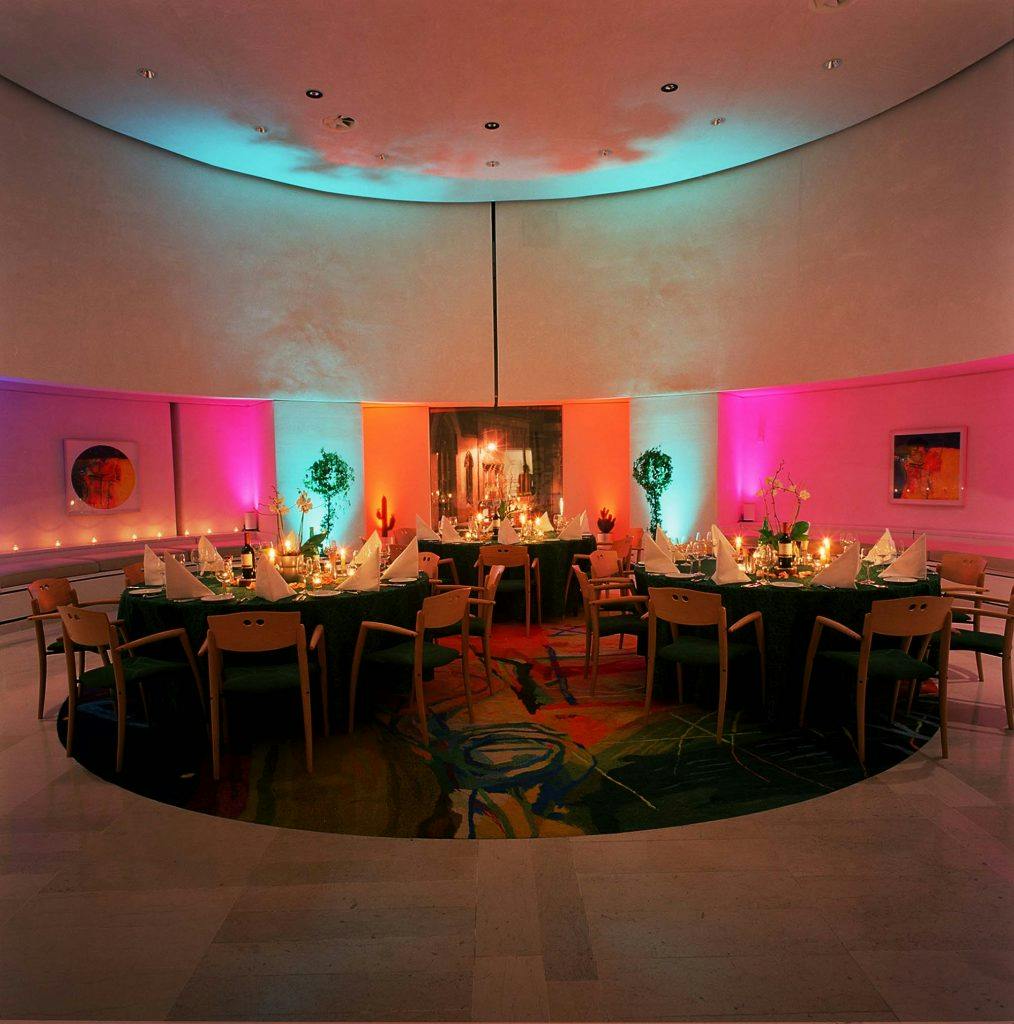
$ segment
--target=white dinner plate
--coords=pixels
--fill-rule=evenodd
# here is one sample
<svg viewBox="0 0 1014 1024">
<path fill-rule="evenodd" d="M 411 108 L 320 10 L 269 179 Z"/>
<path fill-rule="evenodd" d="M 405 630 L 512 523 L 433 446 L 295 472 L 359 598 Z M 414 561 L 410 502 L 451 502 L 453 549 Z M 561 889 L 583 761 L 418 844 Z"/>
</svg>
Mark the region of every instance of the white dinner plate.
<svg viewBox="0 0 1014 1024">
<path fill-rule="evenodd" d="M 405 577 L 389 578 L 381 582 L 390 583 L 402 584 L 415 582 L 418 577 L 416 576 Z"/>
<path fill-rule="evenodd" d="M 891 576 L 887 577 L 881 577 L 882 582 L 893 583 L 914 583 L 918 582 L 917 578 L 905 576 Z"/>
<path fill-rule="evenodd" d="M 339 596 L 343 592 L 336 590 L 312 590 L 306 591 L 307 596 L 315 598 L 326 598 Z"/>
<path fill-rule="evenodd" d="M 673 572 L 671 573 L 665 573 L 666 578 L 687 580 L 696 578 L 702 574 L 678 572 Z"/>
<path fill-rule="evenodd" d="M 162 587 L 135 587 L 129 588 L 129 593 L 139 595 L 148 595 L 160 593 L 163 589 Z"/>
<path fill-rule="evenodd" d="M 212 594 L 210 595 L 202 596 L 200 601 L 211 603 L 215 603 L 234 600 L 234 596 L 230 594 Z"/>
<path fill-rule="evenodd" d="M 802 583 L 798 581 L 788 580 L 775 580 L 770 582 L 770 586 L 784 588 L 799 588 L 804 587 Z"/>
</svg>

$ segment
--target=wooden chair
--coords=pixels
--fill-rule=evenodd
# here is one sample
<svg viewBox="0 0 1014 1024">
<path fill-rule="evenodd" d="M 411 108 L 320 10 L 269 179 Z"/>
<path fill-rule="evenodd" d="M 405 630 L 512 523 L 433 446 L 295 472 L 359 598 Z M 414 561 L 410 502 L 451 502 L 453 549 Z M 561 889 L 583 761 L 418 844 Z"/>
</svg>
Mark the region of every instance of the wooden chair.
<svg viewBox="0 0 1014 1024">
<path fill-rule="evenodd" d="M 440 566 L 448 566 L 454 586 L 459 584 L 459 576 L 456 564 L 452 558 L 448 557 L 441 558 L 436 552 L 420 551 L 419 556 L 419 570 L 426 574 L 431 584 L 431 589 L 436 587 L 440 582 Z"/>
<path fill-rule="evenodd" d="M 28 618 L 33 624 L 36 638 L 39 673 L 39 686 L 37 716 L 40 720 L 44 717 L 49 657 L 63 655 L 65 651 L 63 634 L 47 644 L 44 628 L 45 621 L 59 621 L 58 607 L 71 604 L 76 607 L 86 607 L 117 604 L 116 600 L 79 601 L 76 591 L 66 578 L 44 578 L 31 582 L 27 586 L 32 613 Z M 99 653 L 96 648 L 84 645 L 78 647 L 78 674 L 84 672 L 86 653 Z"/>
<path fill-rule="evenodd" d="M 116 771 L 121 772 L 123 767 L 126 732 L 128 688 L 136 686 L 146 710 L 145 683 L 160 677 L 178 675 L 183 667 L 180 663 L 139 656 L 134 652 L 147 645 L 172 639 L 179 640 L 190 669 L 203 711 L 204 699 L 196 660 L 184 628 L 176 628 L 124 643 L 117 624 L 109 620 L 105 613 L 88 610 L 78 605 L 62 605 L 57 609 L 62 626 L 68 681 L 67 757 L 72 754 L 78 700 L 88 688 L 106 689 L 114 696 L 117 716 Z M 75 666 L 74 650 L 96 650 L 104 663 L 101 667 L 79 672 Z"/>
<path fill-rule="evenodd" d="M 123 572 L 125 580 L 125 585 L 129 587 L 134 586 L 143 586 L 145 582 L 144 563 L 143 561 L 129 564 L 123 568 Z"/>
<path fill-rule="evenodd" d="M 577 581 L 582 599 L 585 623 L 585 677 L 591 672 L 590 693 L 594 697 L 599 669 L 601 637 L 618 635 L 621 650 L 625 635 L 639 636 L 648 628 L 643 616 L 643 606 L 647 604 L 648 598 L 633 593 L 634 585 L 630 579 L 618 579 L 592 580 L 580 569 L 575 566 L 572 571 Z M 602 596 L 603 591 L 622 591 L 616 596 Z"/>
<path fill-rule="evenodd" d="M 576 580 L 574 570 L 582 566 L 589 567 L 587 571 L 590 573 L 590 554 L 579 553 L 575 553 L 572 557 L 570 570 L 566 576 L 563 602 L 564 614 L 566 614 L 567 605 L 572 580 Z"/>
<path fill-rule="evenodd" d="M 941 578 L 941 591 L 945 594 L 956 594 L 971 591 L 983 592 L 986 588 L 985 582 L 987 559 L 980 556 L 955 553 L 946 553 L 941 557 L 938 567 L 938 571 Z M 973 630 L 978 631 L 980 626 L 979 618 L 973 614 L 971 609 L 967 610 L 961 608 L 952 610 L 953 623 L 972 624 Z M 982 653 L 976 651 L 976 664 L 979 682 L 984 680 Z"/>
<path fill-rule="evenodd" d="M 976 620 L 987 618 L 998 620 L 1004 623 L 1002 634 L 980 631 L 977 623 L 969 630 L 961 629 L 952 631 L 950 642 L 950 651 L 974 651 L 980 664 L 983 655 L 999 657 L 1001 662 L 1007 729 L 1014 729 L 1014 677 L 1012 673 L 1012 646 L 1014 642 L 1014 586 L 1006 603 L 1002 599 L 987 597 L 954 597 L 956 601 L 973 601 Z"/>
<path fill-rule="evenodd" d="M 491 639 L 496 592 L 505 568 L 501 565 L 494 565 L 489 570 L 483 587 L 463 587 L 452 585 L 438 585 L 433 589 L 437 592 L 464 589 L 477 596 L 469 598 L 468 604 L 474 608 L 469 618 L 469 636 L 480 636 L 482 643 L 482 653 L 489 692 L 493 695 L 493 685 L 491 655 Z M 461 631 L 455 623 L 440 630 L 434 629 L 430 630 L 430 636 L 435 637 L 456 635 Z"/>
<path fill-rule="evenodd" d="M 856 673 L 857 750 L 860 762 L 865 767 L 865 716 L 867 687 L 870 681 L 891 681 L 894 685 L 893 717 L 901 681 L 926 680 L 934 675 L 938 676 L 942 757 L 947 758 L 947 684 L 948 660 L 951 641 L 951 597 L 918 597 L 874 601 L 871 610 L 865 615 L 862 635 L 834 620 L 821 615 L 816 617 L 806 658 L 801 697 L 799 724 L 803 726 L 812 671 L 817 660 L 827 667 L 835 666 Z M 860 644 L 859 650 L 818 650 L 824 627 L 834 630 Z M 936 633 L 941 636 L 938 667 L 925 660 L 930 640 Z M 901 647 L 873 648 L 876 635 L 903 640 Z M 923 638 L 917 658 L 908 652 L 915 637 Z"/>
<path fill-rule="evenodd" d="M 348 733 L 354 730 L 355 703 L 360 671 L 363 661 L 380 668 L 412 669 L 412 699 L 417 707 L 420 729 L 424 746 L 429 744 L 423 677 L 423 672 L 447 665 L 460 658 L 469 721 L 474 721 L 469 673 L 469 601 L 484 602 L 469 598 L 470 588 L 459 587 L 424 599 L 422 608 L 417 614 L 415 630 L 383 622 L 365 621 L 361 624 L 353 656 L 350 685 Z M 405 638 L 403 642 L 368 653 L 364 650 L 371 632 L 382 632 Z M 457 625 L 461 639 L 460 652 L 427 639 L 428 634 L 450 635 L 446 628 Z"/>
<path fill-rule="evenodd" d="M 479 554 L 476 565 L 479 587 L 483 587 L 486 571 L 493 566 L 500 565 L 507 569 L 520 567 L 523 571 L 523 579 L 502 579 L 498 587 L 501 592 L 523 592 L 525 600 L 525 618 L 526 636 L 530 635 L 532 592 L 533 582 L 536 593 L 536 610 L 538 623 L 542 625 L 542 605 L 541 574 L 538 559 L 531 560 L 528 549 L 522 545 L 484 545 L 479 548 Z"/>
<path fill-rule="evenodd" d="M 208 658 L 213 776 L 217 781 L 220 776 L 220 736 L 226 695 L 236 693 L 256 694 L 298 689 L 302 706 L 306 767 L 308 773 L 313 773 L 312 711 L 310 693 L 310 670 L 305 629 L 298 612 L 250 611 L 207 617 L 208 636 L 201 650 L 207 652 Z M 317 653 L 324 735 L 329 735 L 328 694 L 326 647 L 323 625 L 318 625 L 312 634 L 309 650 Z M 296 663 L 223 665 L 223 653 L 252 653 L 278 651 L 295 646 Z"/>
<path fill-rule="evenodd" d="M 631 530 L 630 537 L 631 547 L 628 562 L 628 569 L 632 563 L 640 563 L 643 553 L 643 546 L 644 528 L 635 528 Z"/>
<path fill-rule="evenodd" d="M 678 700 L 684 700 L 682 666 L 718 667 L 719 680 L 716 743 L 722 740 L 727 701 L 729 664 L 758 658 L 762 704 L 766 698 L 765 640 L 762 612 L 753 611 L 729 626 L 720 594 L 681 588 L 652 588 L 648 592 L 648 667 L 645 708 L 650 711 L 656 659 L 676 664 Z M 755 626 L 756 646 L 729 640 L 730 636 L 751 623 Z M 697 635 L 679 635 L 680 626 L 693 628 L 716 627 L 717 634 L 715 638 Z M 658 647 L 658 622 L 668 623 L 672 635 L 672 643 Z"/>
</svg>

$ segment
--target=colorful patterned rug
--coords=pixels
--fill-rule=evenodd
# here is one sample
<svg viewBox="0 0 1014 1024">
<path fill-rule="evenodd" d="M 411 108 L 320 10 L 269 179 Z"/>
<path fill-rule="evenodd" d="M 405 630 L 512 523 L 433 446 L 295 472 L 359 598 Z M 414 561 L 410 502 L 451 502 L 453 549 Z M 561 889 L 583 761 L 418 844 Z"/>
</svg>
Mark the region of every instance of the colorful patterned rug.
<svg viewBox="0 0 1014 1024">
<path fill-rule="evenodd" d="M 527 640 L 522 629 L 508 624 L 495 627 L 495 692 L 489 696 L 478 659 L 473 659 L 474 724 L 468 721 L 458 665 L 442 669 L 428 686 L 430 748 L 420 745 L 415 713 L 407 707 L 407 683 L 391 680 L 362 681 L 375 707 L 352 735 L 316 736 L 314 775 L 305 773 L 298 704 L 291 694 L 273 707 L 230 708 L 232 731 L 220 782 L 213 782 L 208 761 L 169 780 L 155 769 L 158 757 L 138 755 L 144 737 L 128 740 L 127 771 L 118 780 L 99 759 L 87 752 L 99 745 L 83 743 L 76 756 L 95 771 L 130 788 L 200 812 L 283 827 L 366 835 L 442 838 L 524 838 L 619 832 L 679 825 L 750 813 L 821 796 L 863 779 L 852 738 L 853 689 L 842 685 L 840 699 L 824 709 L 825 725 L 801 730 L 778 728 L 763 720 L 755 681 L 731 678 L 724 742 L 715 744 L 715 679 L 687 677 L 686 703 L 677 703 L 674 685 L 657 684 L 652 712 L 644 713 L 644 659 L 630 649 L 619 651 L 616 638 L 605 640 L 596 696 L 592 697 L 583 672 L 583 630 L 576 624 L 534 631 Z M 909 756 L 937 731 L 936 697 L 930 692 L 891 724 L 884 707 L 872 706 L 868 718 L 868 774 L 878 773 Z M 101 718 L 103 702 L 96 702 L 86 714 Z"/>
</svg>

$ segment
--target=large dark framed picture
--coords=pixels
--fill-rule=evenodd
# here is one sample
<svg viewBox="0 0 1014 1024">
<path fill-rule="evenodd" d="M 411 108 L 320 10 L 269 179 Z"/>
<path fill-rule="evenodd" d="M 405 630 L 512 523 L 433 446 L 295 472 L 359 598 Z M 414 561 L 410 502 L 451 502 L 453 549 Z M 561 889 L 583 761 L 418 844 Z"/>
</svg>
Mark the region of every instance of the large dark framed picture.
<svg viewBox="0 0 1014 1024">
<path fill-rule="evenodd" d="M 112 513 L 140 509 L 140 496 L 138 484 L 138 444 L 131 441 L 86 440 L 66 439 L 64 445 L 67 508 L 70 513 Z"/>
<path fill-rule="evenodd" d="M 896 503 L 944 506 L 964 505 L 965 499 L 965 476 L 966 430 L 962 427 L 893 431 L 891 435 L 892 457 L 892 482 L 891 500 Z"/>
</svg>

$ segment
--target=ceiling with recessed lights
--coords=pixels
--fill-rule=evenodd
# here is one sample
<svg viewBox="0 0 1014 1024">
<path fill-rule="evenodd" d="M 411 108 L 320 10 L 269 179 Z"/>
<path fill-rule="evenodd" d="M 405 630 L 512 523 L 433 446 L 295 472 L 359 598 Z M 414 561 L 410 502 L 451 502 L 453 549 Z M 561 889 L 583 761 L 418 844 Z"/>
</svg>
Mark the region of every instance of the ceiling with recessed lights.
<svg viewBox="0 0 1014 1024">
<path fill-rule="evenodd" d="M 0 31 L 0 74 L 40 96 L 100 125 L 210 165 L 320 191 L 401 200 L 460 202 L 574 197 L 632 190 L 685 180 L 754 161 L 849 127 L 932 87 L 1006 43 L 1014 34 L 1014 5 L 1008 0 L 889 0 L 392 0 L 100 0 L 4 0 Z"/>
</svg>

